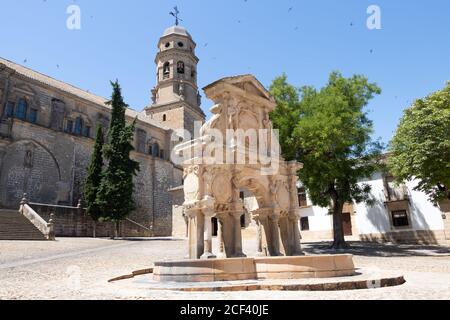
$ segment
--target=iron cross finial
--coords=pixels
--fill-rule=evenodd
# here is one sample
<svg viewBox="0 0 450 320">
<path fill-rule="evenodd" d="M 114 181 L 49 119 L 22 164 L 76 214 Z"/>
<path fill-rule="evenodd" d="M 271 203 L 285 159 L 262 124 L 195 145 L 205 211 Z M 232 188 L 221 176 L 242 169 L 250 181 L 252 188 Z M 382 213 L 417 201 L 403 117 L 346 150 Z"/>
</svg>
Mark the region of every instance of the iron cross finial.
<svg viewBox="0 0 450 320">
<path fill-rule="evenodd" d="M 176 20 L 175 24 L 178 26 L 179 25 L 179 21 L 184 21 L 180 18 L 179 17 L 179 13 L 180 13 L 176 5 L 174 8 L 174 11 L 170 12 L 170 15 L 174 16 Z"/>
</svg>

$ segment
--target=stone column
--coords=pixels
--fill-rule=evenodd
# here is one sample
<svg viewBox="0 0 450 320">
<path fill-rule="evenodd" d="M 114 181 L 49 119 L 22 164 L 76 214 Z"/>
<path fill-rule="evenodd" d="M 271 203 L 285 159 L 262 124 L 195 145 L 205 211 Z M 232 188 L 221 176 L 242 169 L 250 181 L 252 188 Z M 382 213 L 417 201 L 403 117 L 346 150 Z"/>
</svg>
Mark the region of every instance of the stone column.
<svg viewBox="0 0 450 320">
<path fill-rule="evenodd" d="M 298 215 L 294 217 L 290 218 L 293 230 L 293 246 L 294 244 L 293 251 L 294 249 L 293 254 L 295 256 L 299 256 L 304 255 L 304 254 L 301 247 L 301 236 L 299 228 L 299 220 Z"/>
<path fill-rule="evenodd" d="M 232 257 L 234 254 L 234 229 L 233 218 L 228 214 L 228 210 L 224 212 L 216 213 L 216 217 L 218 218 L 219 222 L 219 229 L 221 236 L 222 242 L 219 237 L 219 241 L 223 243 L 223 247 L 224 251 L 223 255 L 226 257 Z"/>
<path fill-rule="evenodd" d="M 263 251 L 263 242 L 262 244 L 263 237 L 262 230 L 262 226 L 259 220 L 259 218 L 255 219 L 257 226 L 257 256 L 265 256 L 265 254 Z"/>
<path fill-rule="evenodd" d="M 238 212 L 233 212 L 231 213 L 234 223 L 234 252 L 233 257 L 245 257 L 247 256 L 243 253 L 242 246 L 242 240 L 241 219 L 241 215 L 244 213 L 241 211 L 236 211 Z"/>
<path fill-rule="evenodd" d="M 187 230 L 188 236 L 188 255 L 185 257 L 188 259 L 195 259 L 196 255 L 196 241 L 195 236 L 196 238 L 196 233 L 195 218 L 191 216 L 187 216 L 188 224 L 187 228 L 189 229 Z"/>
<path fill-rule="evenodd" d="M 189 209 L 185 211 L 189 221 L 188 224 L 188 254 L 187 259 L 199 259 L 202 254 L 203 256 L 204 250 L 204 220 L 203 215 L 201 211 L 197 209 Z"/>
<path fill-rule="evenodd" d="M 199 214 L 203 214 L 204 220 L 204 252 L 201 256 L 200 258 L 203 259 L 212 259 L 217 257 L 213 255 L 212 250 L 212 218 L 214 215 L 214 211 L 215 210 L 207 208 L 209 209 L 203 209 L 201 213 Z"/>
<path fill-rule="evenodd" d="M 269 217 L 269 222 L 270 234 L 271 234 L 269 247 L 271 248 L 271 255 L 274 256 L 280 256 L 282 255 L 280 251 L 280 242 L 279 221 L 279 215 L 275 214 L 274 214 Z"/>
<path fill-rule="evenodd" d="M 196 259 L 200 259 L 204 252 L 204 231 L 205 219 L 203 213 L 199 210 L 198 209 L 196 217 L 197 225 L 197 241 L 196 245 L 197 245 Z"/>
<path fill-rule="evenodd" d="M 292 242 L 293 244 L 292 238 L 293 238 L 292 234 L 292 230 L 290 222 L 286 216 L 287 215 L 282 215 L 279 219 L 278 223 L 280 232 L 281 239 L 284 249 L 285 255 L 287 256 L 291 256 L 293 251 L 292 246 L 293 248 Z"/>
<path fill-rule="evenodd" d="M 221 221 L 218 219 L 217 218 L 218 222 L 218 237 L 217 235 L 218 241 L 218 251 L 217 258 L 222 259 L 226 258 L 226 255 L 224 249 L 223 229 L 223 225 Z"/>
</svg>

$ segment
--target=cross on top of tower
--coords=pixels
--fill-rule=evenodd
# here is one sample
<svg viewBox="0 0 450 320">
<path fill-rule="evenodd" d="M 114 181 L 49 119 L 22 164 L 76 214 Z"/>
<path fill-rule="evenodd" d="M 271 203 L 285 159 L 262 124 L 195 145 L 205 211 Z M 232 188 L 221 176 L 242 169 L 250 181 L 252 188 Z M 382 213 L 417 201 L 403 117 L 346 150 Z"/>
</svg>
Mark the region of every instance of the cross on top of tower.
<svg viewBox="0 0 450 320">
<path fill-rule="evenodd" d="M 180 18 L 179 17 L 179 13 L 180 13 L 176 5 L 174 8 L 174 11 L 171 11 L 169 14 L 175 17 L 176 20 L 175 23 L 178 27 L 179 24 L 179 21 L 184 21 Z"/>
</svg>

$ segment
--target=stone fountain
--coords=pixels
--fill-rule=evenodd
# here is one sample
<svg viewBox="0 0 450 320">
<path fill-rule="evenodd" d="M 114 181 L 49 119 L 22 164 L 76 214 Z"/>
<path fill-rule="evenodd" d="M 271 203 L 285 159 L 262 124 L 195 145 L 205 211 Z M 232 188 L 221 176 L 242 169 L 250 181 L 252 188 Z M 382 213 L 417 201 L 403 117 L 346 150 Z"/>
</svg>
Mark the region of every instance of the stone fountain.
<svg viewBox="0 0 450 320">
<path fill-rule="evenodd" d="M 207 97 L 216 103 L 211 110 L 213 117 L 200 129 L 200 137 L 177 146 L 177 151 L 183 160 L 184 174 L 185 214 L 188 218 L 188 252 L 186 260 L 157 262 L 154 269 L 154 279 L 161 281 L 188 282 L 205 282 L 235 280 L 269 279 L 325 278 L 354 275 L 355 271 L 352 255 L 304 256 L 300 243 L 299 218 L 299 206 L 297 193 L 298 171 L 302 169 L 302 164 L 295 162 L 287 162 L 280 156 L 278 139 L 273 133 L 269 114 L 277 105 L 264 87 L 254 76 L 244 75 L 221 79 L 204 88 Z M 244 205 L 239 192 L 244 188 L 253 194 L 259 206 L 250 213 L 260 230 L 257 245 L 258 257 L 247 257 L 243 251 L 242 241 L 241 217 L 244 212 Z M 219 245 L 215 253 L 212 245 L 212 218 L 217 218 Z"/>
</svg>

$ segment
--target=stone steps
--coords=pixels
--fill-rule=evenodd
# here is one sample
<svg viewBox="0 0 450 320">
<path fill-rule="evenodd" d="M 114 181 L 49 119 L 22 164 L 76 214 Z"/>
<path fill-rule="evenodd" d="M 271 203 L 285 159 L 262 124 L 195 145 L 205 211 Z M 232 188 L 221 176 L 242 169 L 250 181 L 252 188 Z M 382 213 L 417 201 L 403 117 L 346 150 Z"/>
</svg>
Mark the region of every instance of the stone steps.
<svg viewBox="0 0 450 320">
<path fill-rule="evenodd" d="M 35 240 L 46 240 L 45 236 L 25 217 L 21 213 L 17 211 L 0 209 L 0 240 L 26 240 L 30 241 Z"/>
</svg>

